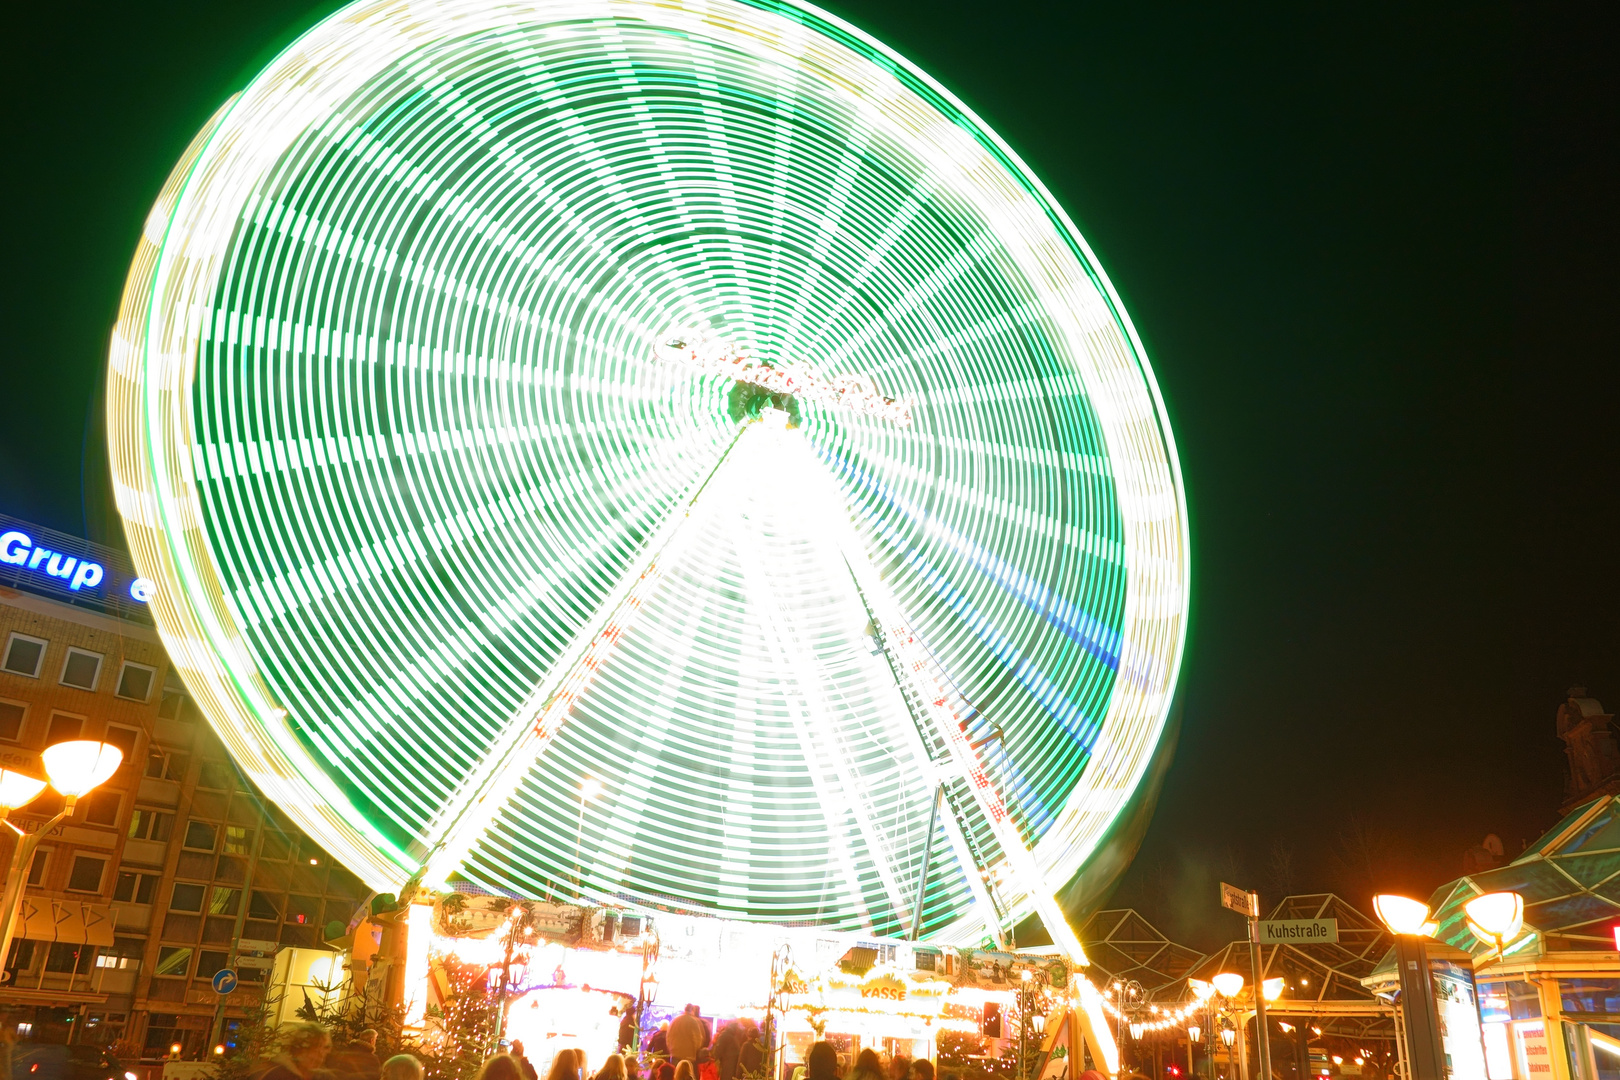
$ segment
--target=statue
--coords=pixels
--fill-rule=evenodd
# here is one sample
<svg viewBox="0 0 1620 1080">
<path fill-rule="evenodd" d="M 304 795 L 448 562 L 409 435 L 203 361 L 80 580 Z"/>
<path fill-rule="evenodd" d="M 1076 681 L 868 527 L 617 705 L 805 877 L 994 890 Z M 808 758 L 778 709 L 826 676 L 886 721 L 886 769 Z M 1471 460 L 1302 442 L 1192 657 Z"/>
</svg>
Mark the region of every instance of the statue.
<svg viewBox="0 0 1620 1080">
<path fill-rule="evenodd" d="M 1620 750 L 1617 746 L 1611 725 L 1614 716 L 1604 713 L 1600 702 L 1587 696 L 1586 687 L 1577 686 L 1569 688 L 1567 701 L 1558 707 L 1556 731 L 1565 744 L 1569 763 L 1569 771 L 1565 807 L 1570 808 L 1598 794 L 1611 794 L 1620 789 Z"/>
</svg>

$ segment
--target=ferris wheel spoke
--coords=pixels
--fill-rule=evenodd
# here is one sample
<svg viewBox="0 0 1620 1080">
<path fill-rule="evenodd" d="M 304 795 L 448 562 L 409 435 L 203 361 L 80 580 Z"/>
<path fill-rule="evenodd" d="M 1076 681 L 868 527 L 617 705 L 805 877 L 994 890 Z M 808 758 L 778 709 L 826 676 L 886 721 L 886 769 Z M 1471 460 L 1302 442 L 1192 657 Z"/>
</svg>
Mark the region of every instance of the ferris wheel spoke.
<svg viewBox="0 0 1620 1080">
<path fill-rule="evenodd" d="M 856 765 L 839 738 L 833 712 L 821 691 L 819 674 L 806 666 L 814 663 L 812 652 L 798 640 L 790 614 L 779 604 L 767 577 L 761 552 L 764 544 L 753 521 L 746 522 L 738 544 L 739 561 L 752 603 L 778 662 L 784 666 L 802 707 L 789 706 L 793 727 L 819 798 L 830 819 L 835 815 L 852 820 L 872 861 L 897 924 L 904 926 L 911 918 L 897 870 L 898 860 L 874 824 L 872 809 L 863 797 L 865 786 Z M 863 896 L 858 869 L 843 845 L 832 845 L 852 895 L 866 915 L 869 929 L 881 930 Z"/>
<path fill-rule="evenodd" d="M 705 493 L 711 493 L 748 427 L 740 426 L 705 477 L 680 498 L 643 547 L 644 557 L 633 561 L 540 680 L 454 794 L 445 802 L 424 838 L 422 881 L 439 885 L 460 868 L 557 735 L 578 698 L 612 654 L 618 642 L 662 577 L 663 570 L 692 532 L 690 528 Z"/>
<path fill-rule="evenodd" d="M 963 784 L 992 833 L 1015 883 L 1026 891 L 1053 940 L 1078 962 L 1084 963 L 1084 950 L 1057 904 L 1037 859 L 1023 840 L 1003 798 L 967 736 L 952 706 L 947 682 L 934 657 L 916 637 L 854 533 L 849 514 L 827 471 L 811 458 L 807 447 L 800 446 L 795 471 L 806 501 L 824 522 L 842 553 L 854 583 L 876 624 L 901 692 L 914 704 L 927 728 L 927 739 L 946 752 L 941 767 Z M 987 894 L 982 901 L 993 936 L 1001 940 L 1000 915 Z M 954 812 L 944 815 L 947 831 L 962 834 L 963 846 L 967 848 L 965 830 Z M 971 884 L 978 876 L 979 868 L 970 853 L 963 869 Z"/>
</svg>

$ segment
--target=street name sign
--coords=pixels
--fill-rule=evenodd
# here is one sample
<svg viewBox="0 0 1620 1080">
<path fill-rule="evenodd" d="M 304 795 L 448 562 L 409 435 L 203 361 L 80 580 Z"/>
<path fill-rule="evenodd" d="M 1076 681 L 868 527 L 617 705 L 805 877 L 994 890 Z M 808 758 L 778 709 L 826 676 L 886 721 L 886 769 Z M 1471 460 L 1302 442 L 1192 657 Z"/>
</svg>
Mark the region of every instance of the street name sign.
<svg viewBox="0 0 1620 1080">
<path fill-rule="evenodd" d="M 1251 896 L 1247 891 L 1221 881 L 1220 888 L 1222 906 L 1250 918 L 1257 917 L 1258 913 L 1254 908 Z"/>
<path fill-rule="evenodd" d="M 1266 920 L 1258 922 L 1259 943 L 1263 945 L 1274 944 L 1305 944 L 1338 943 L 1337 919 L 1330 918 L 1320 919 Z"/>
</svg>

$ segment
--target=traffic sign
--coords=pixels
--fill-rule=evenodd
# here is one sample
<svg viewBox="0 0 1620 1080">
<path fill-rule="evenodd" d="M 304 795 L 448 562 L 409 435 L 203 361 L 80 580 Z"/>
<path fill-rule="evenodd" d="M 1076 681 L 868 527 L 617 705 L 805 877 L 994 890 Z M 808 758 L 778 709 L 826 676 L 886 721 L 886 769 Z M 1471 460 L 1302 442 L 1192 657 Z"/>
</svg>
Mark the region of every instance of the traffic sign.
<svg viewBox="0 0 1620 1080">
<path fill-rule="evenodd" d="M 1338 928 L 1336 918 L 1320 919 L 1282 920 L 1267 920 L 1258 922 L 1260 944 L 1305 944 L 1338 943 Z"/>
<path fill-rule="evenodd" d="M 239 981 L 237 972 L 230 968 L 222 968 L 214 974 L 211 981 L 214 991 L 221 995 L 227 995 L 237 988 Z"/>
<path fill-rule="evenodd" d="M 1220 882 L 1221 905 L 1249 918 L 1258 918 L 1258 896 L 1224 882 Z"/>
</svg>

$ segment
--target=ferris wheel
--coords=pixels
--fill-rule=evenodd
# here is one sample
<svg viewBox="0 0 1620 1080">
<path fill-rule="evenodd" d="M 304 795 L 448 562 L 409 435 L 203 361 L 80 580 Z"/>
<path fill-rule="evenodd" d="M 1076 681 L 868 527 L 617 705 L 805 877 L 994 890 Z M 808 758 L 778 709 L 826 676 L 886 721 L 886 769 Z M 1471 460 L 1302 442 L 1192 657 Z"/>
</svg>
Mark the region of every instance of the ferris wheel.
<svg viewBox="0 0 1620 1080">
<path fill-rule="evenodd" d="M 1119 299 L 1067 216 L 1009 148 L 940 85 L 854 28 L 806 4 L 697 0 L 386 0 L 349 5 L 310 30 L 216 113 L 180 161 L 147 221 L 112 342 L 108 417 L 120 507 L 166 646 L 241 768 L 324 846 L 378 889 L 422 883 L 965 943 L 996 939 L 1033 910 L 1078 955 L 1052 897 L 1100 845 L 1157 753 L 1184 646 L 1188 591 L 1187 521 L 1175 448 L 1150 367 Z"/>
</svg>

